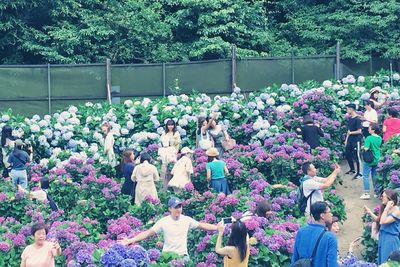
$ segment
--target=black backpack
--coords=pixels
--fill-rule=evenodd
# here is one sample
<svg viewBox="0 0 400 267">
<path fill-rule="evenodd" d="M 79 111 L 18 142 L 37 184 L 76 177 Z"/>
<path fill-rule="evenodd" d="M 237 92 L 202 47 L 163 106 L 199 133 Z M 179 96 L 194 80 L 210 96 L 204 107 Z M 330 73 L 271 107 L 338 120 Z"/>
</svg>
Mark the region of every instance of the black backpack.
<svg viewBox="0 0 400 267">
<path fill-rule="evenodd" d="M 313 190 L 307 197 L 304 195 L 303 182 L 301 182 L 298 190 L 297 199 L 297 203 L 299 207 L 301 213 L 304 214 L 306 210 L 307 206 L 307 202 L 310 201 L 310 208 L 311 206 L 311 202 L 312 196 L 316 190 Z"/>
<path fill-rule="evenodd" d="M 293 267 L 312 267 L 313 265 L 313 260 L 315 256 L 317 249 L 319 245 L 320 241 L 326 232 L 325 228 L 321 233 L 314 247 L 312 254 L 310 258 L 305 258 L 299 259 L 294 263 L 290 266 Z"/>
</svg>

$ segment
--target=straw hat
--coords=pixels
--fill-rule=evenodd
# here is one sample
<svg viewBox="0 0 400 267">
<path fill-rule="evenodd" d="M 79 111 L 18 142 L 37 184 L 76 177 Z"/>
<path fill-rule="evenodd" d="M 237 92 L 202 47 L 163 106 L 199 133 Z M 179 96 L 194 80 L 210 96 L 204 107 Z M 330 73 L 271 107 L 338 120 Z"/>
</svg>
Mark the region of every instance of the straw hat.
<svg viewBox="0 0 400 267">
<path fill-rule="evenodd" d="M 189 153 L 193 154 L 194 152 L 194 151 L 187 147 L 185 147 L 181 149 L 181 153 L 185 154 Z"/>
<path fill-rule="evenodd" d="M 219 155 L 219 153 L 217 149 L 213 147 L 211 148 L 210 148 L 206 151 L 206 155 L 209 156 L 214 157 Z"/>
</svg>

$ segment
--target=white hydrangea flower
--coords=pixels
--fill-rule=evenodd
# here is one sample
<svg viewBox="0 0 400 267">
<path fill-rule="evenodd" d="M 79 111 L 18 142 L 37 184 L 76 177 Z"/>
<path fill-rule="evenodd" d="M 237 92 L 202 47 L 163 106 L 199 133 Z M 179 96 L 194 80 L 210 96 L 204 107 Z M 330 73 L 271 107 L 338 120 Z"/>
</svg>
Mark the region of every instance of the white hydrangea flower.
<svg viewBox="0 0 400 267">
<path fill-rule="evenodd" d="M 10 116 L 6 114 L 4 114 L 3 116 L 2 114 L 1 120 L 4 122 L 6 122 L 10 120 Z"/>
<path fill-rule="evenodd" d="M 274 98 L 270 97 L 272 98 L 267 99 L 266 103 L 270 106 L 272 106 L 276 103 L 275 102 Z"/>
<path fill-rule="evenodd" d="M 78 118 L 74 117 L 70 118 L 67 120 L 67 123 L 74 125 L 78 125 L 80 124 L 80 120 Z"/>
<path fill-rule="evenodd" d="M 72 113 L 76 113 L 78 110 L 79 109 L 75 106 L 71 106 L 68 108 L 68 112 Z"/>
<path fill-rule="evenodd" d="M 364 83 L 365 81 L 365 77 L 364 76 L 360 76 L 357 78 L 357 82 L 360 83 Z"/>
<path fill-rule="evenodd" d="M 39 125 L 35 124 L 31 124 L 33 125 L 30 125 L 30 130 L 32 133 L 36 133 L 40 131 L 40 129 Z"/>
<path fill-rule="evenodd" d="M 90 133 L 90 129 L 88 127 L 84 127 L 82 130 L 82 132 L 85 136 L 86 135 Z"/>
<path fill-rule="evenodd" d="M 288 91 L 289 90 L 289 86 L 288 85 L 284 83 L 284 84 L 281 85 L 280 89 L 283 91 Z"/>
<path fill-rule="evenodd" d="M 47 130 L 46 128 L 43 132 L 43 134 L 47 139 L 51 139 L 53 135 L 53 134 L 52 130 L 47 128 Z"/>
<path fill-rule="evenodd" d="M 178 105 L 178 97 L 174 95 L 170 95 L 168 96 L 169 104 L 174 105 Z"/>
<path fill-rule="evenodd" d="M 93 105 L 93 103 L 92 102 L 89 102 L 85 103 L 85 106 L 88 107 L 92 107 Z"/>
<path fill-rule="evenodd" d="M 71 132 L 67 132 L 63 134 L 62 137 L 64 140 L 68 141 L 72 138 L 74 134 Z"/>
<path fill-rule="evenodd" d="M 130 100 L 125 100 L 124 103 L 125 106 L 129 107 L 133 105 L 133 101 L 129 99 Z"/>
<path fill-rule="evenodd" d="M 133 121 L 129 120 L 128 122 L 127 120 L 127 127 L 130 131 L 131 130 L 135 128 L 135 123 Z"/>
<path fill-rule="evenodd" d="M 58 156 L 62 151 L 62 149 L 58 147 L 57 147 L 53 149 L 52 152 L 52 158 L 57 158 Z"/>
<path fill-rule="evenodd" d="M 400 80 L 400 74 L 398 73 L 394 73 L 392 77 L 394 78 L 392 79 L 397 81 Z"/>
<path fill-rule="evenodd" d="M 328 88 L 332 87 L 332 82 L 329 80 L 325 80 L 322 85 L 324 86 L 322 87 Z"/>
<path fill-rule="evenodd" d="M 33 122 L 34 121 L 39 121 L 40 120 L 40 116 L 36 114 L 32 117 Z"/>
<path fill-rule="evenodd" d="M 58 140 L 55 140 L 55 139 L 51 141 L 51 146 L 55 147 L 58 146 Z"/>
<path fill-rule="evenodd" d="M 286 100 L 285 96 L 280 96 L 279 99 L 281 102 L 285 102 Z"/>
<path fill-rule="evenodd" d="M 337 84 L 334 84 L 332 88 L 337 91 L 338 90 L 342 89 L 341 88 L 341 85 Z"/>
<path fill-rule="evenodd" d="M 129 130 L 125 128 L 122 128 L 120 131 L 122 135 L 127 135 L 129 132 Z"/>
<path fill-rule="evenodd" d="M 151 99 L 147 98 L 145 98 L 142 100 L 142 104 L 146 109 L 151 102 Z"/>
<path fill-rule="evenodd" d="M 233 114 L 233 119 L 239 119 L 241 117 L 240 114 L 236 113 Z"/>
</svg>

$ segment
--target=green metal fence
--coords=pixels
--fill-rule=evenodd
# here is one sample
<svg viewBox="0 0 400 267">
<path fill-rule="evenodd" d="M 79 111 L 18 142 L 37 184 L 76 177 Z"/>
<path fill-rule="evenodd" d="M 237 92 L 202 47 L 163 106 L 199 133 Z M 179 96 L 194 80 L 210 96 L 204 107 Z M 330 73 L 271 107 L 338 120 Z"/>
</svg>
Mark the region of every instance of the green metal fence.
<svg viewBox="0 0 400 267">
<path fill-rule="evenodd" d="M 107 92 L 108 84 L 118 95 L 122 101 L 128 98 L 146 96 L 152 97 L 163 96 L 173 93 L 174 89 L 177 85 L 181 89 L 180 93 L 188 94 L 194 91 L 211 94 L 229 94 L 235 81 L 243 91 L 247 92 L 259 89 L 275 83 L 300 83 L 307 80 L 315 80 L 320 81 L 336 78 L 338 72 L 340 77 L 348 74 L 359 75 L 369 75 L 381 68 L 389 69 L 389 60 L 377 60 L 359 64 L 352 61 L 343 61 L 335 73 L 336 56 L 324 55 L 317 56 L 299 57 L 295 56 L 283 57 L 231 59 L 176 63 L 111 65 L 103 64 L 69 65 L 46 65 L 0 66 L 0 112 L 12 108 L 15 114 L 30 116 L 34 114 L 42 115 L 55 112 L 69 105 L 77 105 L 90 101 L 94 102 L 107 100 Z"/>
</svg>

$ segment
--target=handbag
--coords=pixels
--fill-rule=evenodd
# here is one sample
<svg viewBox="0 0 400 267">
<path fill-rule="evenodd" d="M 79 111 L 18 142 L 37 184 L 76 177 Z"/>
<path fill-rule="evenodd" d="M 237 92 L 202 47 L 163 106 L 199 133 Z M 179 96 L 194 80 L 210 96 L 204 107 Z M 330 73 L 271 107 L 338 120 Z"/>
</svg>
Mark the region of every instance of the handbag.
<svg viewBox="0 0 400 267">
<path fill-rule="evenodd" d="M 233 149 L 236 145 L 236 140 L 230 137 L 226 131 L 224 131 L 225 136 L 225 140 L 222 141 L 221 144 L 224 150 L 227 151 Z"/>
<path fill-rule="evenodd" d="M 200 132 L 201 138 L 199 142 L 199 147 L 204 150 L 208 150 L 209 148 L 213 147 L 213 144 L 211 140 L 210 139 L 208 131 L 206 133 L 206 137 L 205 139 L 202 133 L 201 134 Z"/>
<path fill-rule="evenodd" d="M 370 149 L 365 151 L 362 154 L 362 155 L 364 162 L 368 163 L 372 163 L 374 159 L 374 157 L 372 152 Z"/>
</svg>

